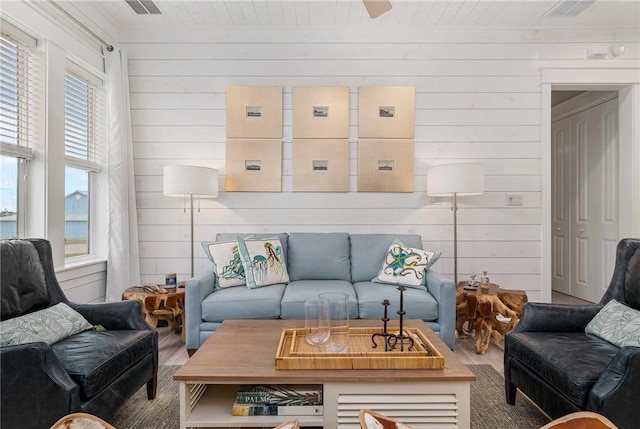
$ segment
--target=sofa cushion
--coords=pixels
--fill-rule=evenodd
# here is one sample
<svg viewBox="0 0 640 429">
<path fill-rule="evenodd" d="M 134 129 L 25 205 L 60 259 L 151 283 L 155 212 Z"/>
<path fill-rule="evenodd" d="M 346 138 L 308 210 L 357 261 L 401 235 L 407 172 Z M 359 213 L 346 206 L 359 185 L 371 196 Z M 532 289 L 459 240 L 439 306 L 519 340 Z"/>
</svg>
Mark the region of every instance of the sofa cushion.
<svg viewBox="0 0 640 429">
<path fill-rule="evenodd" d="M 345 233 L 290 233 L 289 238 L 289 273 L 291 281 L 300 280 L 340 280 L 351 281 L 350 252 L 349 235 Z"/>
<path fill-rule="evenodd" d="M 433 252 L 407 246 L 399 240 L 394 240 L 385 255 L 379 273 L 371 280 L 374 282 L 402 285 L 414 288 L 425 288 L 426 280 L 426 270 L 437 261 L 441 252 Z"/>
<path fill-rule="evenodd" d="M 386 234 L 350 234 L 350 248 L 351 278 L 353 282 L 370 282 L 372 278 L 376 277 L 380 269 L 381 264 L 389 247 L 395 239 L 402 241 L 406 246 L 422 249 L 422 241 L 420 235 Z"/>
<path fill-rule="evenodd" d="M 631 308 L 615 300 L 611 300 L 595 315 L 585 328 L 585 332 L 599 337 L 619 347 L 631 346 L 636 347 L 640 347 L 640 311 Z"/>
<path fill-rule="evenodd" d="M 240 256 L 245 272 L 247 287 L 251 289 L 274 284 L 287 283 L 289 280 L 287 265 L 280 240 L 276 238 L 264 239 L 256 239 L 246 240 L 238 237 L 238 244 Z"/>
<path fill-rule="evenodd" d="M 61 302 L 51 307 L 30 313 L 0 322 L 0 345 L 10 345 L 23 344 L 33 342 L 44 342 L 48 344 L 53 344 L 72 335 L 92 328 L 92 326 L 81 314 L 74 310 L 66 304 Z"/>
<path fill-rule="evenodd" d="M 222 288 L 245 285 L 246 283 L 245 271 L 240 256 L 237 239 L 233 241 L 219 242 L 202 242 L 201 244 L 207 256 L 213 264 L 213 272 L 216 274 L 214 288 Z"/>
<path fill-rule="evenodd" d="M 507 346 L 510 355 L 520 361 L 547 382 L 553 386 L 578 407 L 585 409 L 589 393 L 601 374 L 619 351 L 618 347 L 593 335 L 582 332 L 569 332 L 565 333 L 551 332 L 520 332 L 507 335 Z"/>
<path fill-rule="evenodd" d="M 154 331 L 126 331 L 114 330 L 112 331 L 86 331 L 67 338 L 51 346 L 52 350 L 70 376 L 80 385 L 81 395 L 83 399 L 91 398 L 100 392 L 129 368 L 154 350 Z"/>
<path fill-rule="evenodd" d="M 349 296 L 349 318 L 358 318 L 358 308 L 356 292 L 350 282 L 342 280 L 299 280 L 288 283 L 281 302 L 281 319 L 305 319 L 304 303 L 307 298 L 318 297 L 319 294 L 327 292 L 335 292 L 344 293 Z"/>
<path fill-rule="evenodd" d="M 0 287 L 0 319 L 5 320 L 47 307 L 49 301 L 47 292 L 44 271 L 37 250 L 31 242 L 20 240 L 2 240 L 0 259 L 0 276 L 2 287 Z"/>
<path fill-rule="evenodd" d="M 383 300 L 388 299 L 391 305 L 388 308 L 388 317 L 392 319 L 400 318 L 397 312 L 399 309 L 400 293 L 398 289 L 393 285 L 369 282 L 358 282 L 353 284 L 358 297 L 358 306 L 359 318 L 364 319 L 379 319 L 383 317 L 384 312 L 384 308 L 381 304 Z M 405 319 L 420 319 L 424 321 L 431 321 L 438 320 L 438 302 L 427 290 L 410 288 L 405 290 L 403 294 L 403 307 L 406 312 Z"/>
<path fill-rule="evenodd" d="M 285 284 L 277 284 L 254 289 L 249 289 L 240 287 L 234 288 L 219 289 L 205 298 L 201 303 L 202 311 L 202 320 L 206 322 L 222 322 L 226 319 L 277 319 L 280 315 L 280 302 L 285 289 Z"/>
</svg>

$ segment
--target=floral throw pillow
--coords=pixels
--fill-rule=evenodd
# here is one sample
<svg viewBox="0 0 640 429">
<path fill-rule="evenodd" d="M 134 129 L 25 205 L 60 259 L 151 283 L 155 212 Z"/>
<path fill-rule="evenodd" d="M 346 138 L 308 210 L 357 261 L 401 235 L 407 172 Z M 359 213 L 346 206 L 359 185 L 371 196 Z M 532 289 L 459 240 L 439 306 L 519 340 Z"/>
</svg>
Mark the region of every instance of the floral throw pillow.
<svg viewBox="0 0 640 429">
<path fill-rule="evenodd" d="M 241 261 L 238 243 L 237 241 L 231 241 L 227 242 L 205 242 L 201 243 L 204 250 L 208 257 L 213 263 L 216 276 L 216 281 L 215 288 L 225 288 L 242 285 L 246 285 L 245 271 Z"/>
<path fill-rule="evenodd" d="M 595 335 L 619 347 L 631 346 L 640 347 L 640 311 L 631 308 L 615 300 L 610 300 L 585 327 L 585 332 L 591 334 Z"/>
<path fill-rule="evenodd" d="M 238 242 L 241 258 L 245 271 L 247 287 L 250 289 L 273 284 L 284 283 L 289 283 L 289 278 L 281 242 L 279 239 L 271 239 L 251 240 L 238 238 Z"/>
<path fill-rule="evenodd" d="M 442 252 L 434 252 L 405 246 L 400 240 L 394 240 L 387 251 L 381 268 L 377 276 L 372 280 L 373 282 L 386 283 L 416 288 L 423 288 L 425 284 L 425 279 L 426 271 L 439 257 Z"/>
</svg>

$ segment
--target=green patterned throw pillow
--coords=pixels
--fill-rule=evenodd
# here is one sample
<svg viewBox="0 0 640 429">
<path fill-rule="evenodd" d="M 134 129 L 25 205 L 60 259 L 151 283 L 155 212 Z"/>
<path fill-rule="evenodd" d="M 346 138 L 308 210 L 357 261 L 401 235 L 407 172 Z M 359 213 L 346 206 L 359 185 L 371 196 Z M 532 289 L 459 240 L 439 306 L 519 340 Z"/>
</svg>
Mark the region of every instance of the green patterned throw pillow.
<svg viewBox="0 0 640 429">
<path fill-rule="evenodd" d="M 204 250 L 208 257 L 214 263 L 214 271 L 216 275 L 216 289 L 244 285 L 246 284 L 245 271 L 241 260 L 237 241 L 230 241 L 226 242 L 205 242 L 201 243 Z"/>
<path fill-rule="evenodd" d="M 51 345 L 63 339 L 80 332 L 87 330 L 92 329 L 92 325 L 79 313 L 74 310 L 66 304 L 61 302 L 51 307 L 0 322 L 0 345 L 11 345 L 24 344 L 34 342 L 44 342 Z"/>
<path fill-rule="evenodd" d="M 640 347 L 640 311 L 631 308 L 615 300 L 611 300 L 598 312 L 585 328 L 585 332 L 591 334 L 595 335 L 611 343 L 620 347 L 631 346 Z"/>
<path fill-rule="evenodd" d="M 251 289 L 269 285 L 289 282 L 289 278 L 281 242 L 277 239 L 245 240 L 238 237 L 238 242 L 240 253 L 246 276 L 247 287 Z"/>
</svg>

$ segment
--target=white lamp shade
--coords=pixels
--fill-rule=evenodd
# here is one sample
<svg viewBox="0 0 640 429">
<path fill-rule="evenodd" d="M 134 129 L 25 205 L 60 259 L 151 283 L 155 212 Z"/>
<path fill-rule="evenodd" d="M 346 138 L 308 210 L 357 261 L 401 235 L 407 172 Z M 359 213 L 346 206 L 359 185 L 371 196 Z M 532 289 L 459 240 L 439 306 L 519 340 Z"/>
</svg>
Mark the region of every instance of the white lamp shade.
<svg viewBox="0 0 640 429">
<path fill-rule="evenodd" d="M 218 170 L 206 167 L 177 165 L 165 166 L 163 172 L 163 191 L 164 195 L 176 197 L 181 197 L 185 195 L 193 195 L 202 198 L 213 198 L 218 196 Z"/>
<path fill-rule="evenodd" d="M 468 163 L 463 163 L 459 164 L 445 164 L 432 167 L 427 170 L 427 193 L 431 196 L 448 196 L 455 193 L 459 196 L 483 194 L 484 190 L 484 168 L 482 164 Z"/>
</svg>

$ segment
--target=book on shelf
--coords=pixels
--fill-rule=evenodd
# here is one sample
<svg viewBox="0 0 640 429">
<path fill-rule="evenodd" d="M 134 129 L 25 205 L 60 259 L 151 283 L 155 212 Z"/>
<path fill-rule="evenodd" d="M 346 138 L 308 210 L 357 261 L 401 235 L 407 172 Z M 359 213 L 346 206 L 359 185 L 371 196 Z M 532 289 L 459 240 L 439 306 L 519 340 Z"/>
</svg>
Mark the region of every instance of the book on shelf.
<svg viewBox="0 0 640 429">
<path fill-rule="evenodd" d="M 322 385 L 313 385 L 303 384 L 299 385 L 293 384 L 276 384 L 272 385 L 241 385 L 236 396 L 236 403 L 241 404 L 275 405 L 284 406 L 310 406 L 323 404 Z"/>
<path fill-rule="evenodd" d="M 254 403 L 248 404 L 243 404 L 235 402 L 232 408 L 232 416 L 302 416 L 323 415 L 324 410 L 322 405 L 283 405 L 261 404 Z"/>
</svg>

